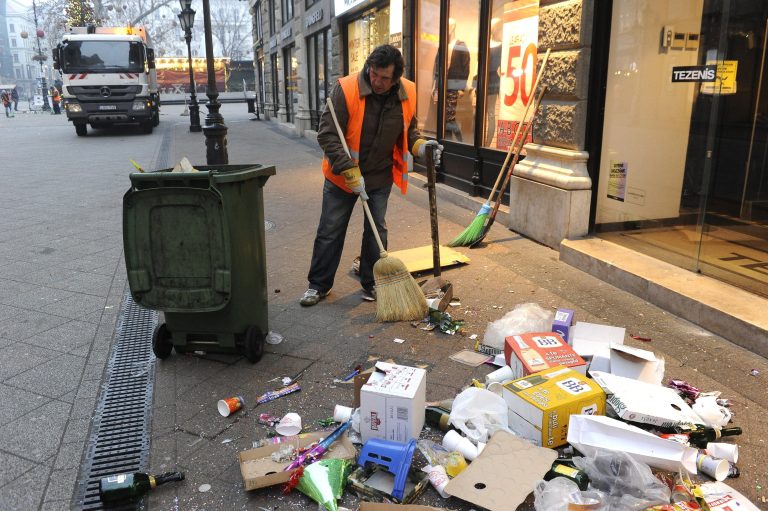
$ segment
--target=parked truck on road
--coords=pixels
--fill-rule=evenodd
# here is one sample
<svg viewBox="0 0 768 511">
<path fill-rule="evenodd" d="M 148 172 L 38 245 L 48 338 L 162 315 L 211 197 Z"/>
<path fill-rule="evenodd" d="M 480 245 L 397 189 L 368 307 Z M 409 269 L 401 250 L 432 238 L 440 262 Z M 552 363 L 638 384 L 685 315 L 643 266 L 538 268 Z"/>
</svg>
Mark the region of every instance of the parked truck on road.
<svg viewBox="0 0 768 511">
<path fill-rule="evenodd" d="M 74 125 L 78 136 L 86 136 L 88 123 L 93 128 L 104 128 L 113 125 L 131 123 L 138 124 L 144 133 L 151 133 L 154 127 L 158 125 L 160 104 L 155 67 L 154 52 L 150 45 L 144 27 L 90 27 L 72 27 L 53 51 L 54 68 L 61 70 L 63 85 L 62 98 L 67 117 Z"/>
</svg>

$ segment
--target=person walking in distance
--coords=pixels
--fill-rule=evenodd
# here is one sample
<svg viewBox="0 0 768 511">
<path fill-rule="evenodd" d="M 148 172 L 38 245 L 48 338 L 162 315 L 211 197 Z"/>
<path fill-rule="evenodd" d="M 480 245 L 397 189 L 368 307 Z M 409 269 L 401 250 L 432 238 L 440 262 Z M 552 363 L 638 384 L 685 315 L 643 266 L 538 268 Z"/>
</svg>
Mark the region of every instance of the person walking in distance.
<svg viewBox="0 0 768 511">
<path fill-rule="evenodd" d="M 56 87 L 51 87 L 51 94 L 53 109 L 53 114 L 61 114 L 60 104 L 61 98 L 59 91 Z"/>
<path fill-rule="evenodd" d="M 13 103 L 13 108 L 14 112 L 18 112 L 18 106 L 19 96 L 18 92 L 16 88 L 13 88 L 11 92 L 11 99 Z"/>
<path fill-rule="evenodd" d="M 339 79 L 329 95 L 352 156 L 348 157 L 339 137 L 331 113 L 327 107 L 321 116 L 317 139 L 324 153 L 322 168 L 324 176 L 322 207 L 308 277 L 309 287 L 300 300 L 302 306 L 313 306 L 330 293 L 340 261 L 348 224 L 359 194 L 365 193 L 378 232 L 385 248 L 387 244 L 387 228 L 385 218 L 390 193 L 393 183 L 405 194 L 407 189 L 407 174 L 412 164 L 412 153 L 423 159 L 428 145 L 434 146 L 434 162 L 439 165 L 442 146 L 435 141 L 422 138 L 417 128 L 415 83 L 403 78 L 404 61 L 400 51 L 391 45 L 380 45 L 367 57 L 363 70 Z M 370 223 L 365 219 L 360 255 L 360 278 L 363 300 L 375 301 L 373 265 L 379 258 L 379 250 Z"/>
<path fill-rule="evenodd" d="M 0 101 L 2 101 L 6 117 L 13 117 L 12 110 L 11 97 L 7 90 L 3 90 L 0 94 Z"/>
</svg>

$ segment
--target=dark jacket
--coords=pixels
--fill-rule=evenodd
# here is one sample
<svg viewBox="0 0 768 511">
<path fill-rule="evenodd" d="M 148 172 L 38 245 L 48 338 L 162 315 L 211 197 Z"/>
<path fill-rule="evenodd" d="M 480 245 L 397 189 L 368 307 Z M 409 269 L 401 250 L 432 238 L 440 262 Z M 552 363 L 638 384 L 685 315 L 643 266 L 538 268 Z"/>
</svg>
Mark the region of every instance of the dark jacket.
<svg viewBox="0 0 768 511">
<path fill-rule="evenodd" d="M 367 191 L 392 185 L 393 151 L 403 132 L 403 117 L 401 101 L 407 98 L 406 91 L 399 81 L 387 94 L 379 95 L 374 93 L 364 74 L 360 72 L 357 77 L 361 96 L 365 98 L 365 105 L 360 144 L 360 159 L 358 165 L 364 178 Z M 325 108 L 320 120 L 317 140 L 325 155 L 331 164 L 335 174 L 355 166 L 354 162 L 347 156 L 336 131 L 330 112 Z M 329 94 L 343 133 L 346 128 L 349 116 L 343 92 L 337 81 Z M 411 149 L 420 136 L 415 115 L 408 129 L 408 147 Z"/>
</svg>

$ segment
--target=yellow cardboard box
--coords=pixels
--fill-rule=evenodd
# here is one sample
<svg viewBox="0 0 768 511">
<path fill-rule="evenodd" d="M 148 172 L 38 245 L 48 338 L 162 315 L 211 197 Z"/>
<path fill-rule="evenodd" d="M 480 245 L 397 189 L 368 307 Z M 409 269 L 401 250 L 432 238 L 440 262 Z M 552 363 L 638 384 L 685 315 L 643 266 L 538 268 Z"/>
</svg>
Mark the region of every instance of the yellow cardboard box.
<svg viewBox="0 0 768 511">
<path fill-rule="evenodd" d="M 557 366 L 552 368 L 517 379 L 504 385 L 503 395 L 508 408 L 508 420 L 510 429 L 519 435 L 542 447 L 553 448 L 566 444 L 570 415 L 604 415 L 606 397 L 601 387 L 583 374 L 562 366 Z"/>
</svg>

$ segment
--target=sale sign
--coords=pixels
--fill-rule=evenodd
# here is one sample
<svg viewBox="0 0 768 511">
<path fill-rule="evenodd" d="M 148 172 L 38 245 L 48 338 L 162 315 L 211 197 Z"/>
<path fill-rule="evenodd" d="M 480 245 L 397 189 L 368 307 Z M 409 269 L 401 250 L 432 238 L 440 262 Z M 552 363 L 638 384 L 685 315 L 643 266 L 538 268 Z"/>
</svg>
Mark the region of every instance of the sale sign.
<svg viewBox="0 0 768 511">
<path fill-rule="evenodd" d="M 505 4 L 503 32 L 500 88 L 501 104 L 496 126 L 497 136 L 497 148 L 506 150 L 513 141 L 515 131 L 529 102 L 534 100 L 533 86 L 536 78 L 538 33 L 538 18 L 539 4 L 538 0 L 514 0 Z"/>
</svg>

